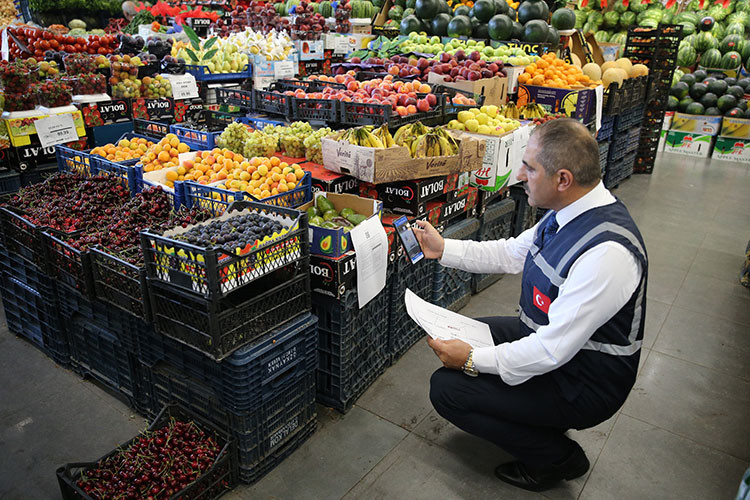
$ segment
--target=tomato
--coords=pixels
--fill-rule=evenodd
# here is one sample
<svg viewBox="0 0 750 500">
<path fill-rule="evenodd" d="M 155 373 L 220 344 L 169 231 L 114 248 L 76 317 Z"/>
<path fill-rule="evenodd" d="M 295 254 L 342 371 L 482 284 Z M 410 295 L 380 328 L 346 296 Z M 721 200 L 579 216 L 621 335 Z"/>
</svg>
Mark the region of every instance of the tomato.
<svg viewBox="0 0 750 500">
<path fill-rule="evenodd" d="M 63 46 L 63 51 L 70 53 L 75 53 L 76 51 L 76 49 L 71 45 L 67 44 Z"/>
<path fill-rule="evenodd" d="M 97 54 L 106 55 L 108 53 L 108 49 L 104 48 L 105 47 L 100 47 L 97 52 L 99 53 Z"/>
<path fill-rule="evenodd" d="M 48 40 L 50 40 L 55 37 L 54 36 L 50 31 L 44 30 L 42 33 L 42 35 L 43 39 Z"/>
<path fill-rule="evenodd" d="M 59 41 L 53 38 L 49 42 L 51 49 L 56 50 L 60 49 L 60 45 Z"/>
</svg>

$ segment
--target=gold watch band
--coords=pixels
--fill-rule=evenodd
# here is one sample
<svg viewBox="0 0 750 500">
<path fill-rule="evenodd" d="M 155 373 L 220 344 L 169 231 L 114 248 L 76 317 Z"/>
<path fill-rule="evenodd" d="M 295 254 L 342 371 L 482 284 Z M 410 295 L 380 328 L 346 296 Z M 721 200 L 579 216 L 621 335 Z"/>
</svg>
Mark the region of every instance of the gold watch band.
<svg viewBox="0 0 750 500">
<path fill-rule="evenodd" d="M 478 376 L 479 372 L 475 368 L 473 360 L 473 347 L 470 351 L 466 361 L 462 368 L 463 371 L 466 375 L 474 377 Z"/>
</svg>

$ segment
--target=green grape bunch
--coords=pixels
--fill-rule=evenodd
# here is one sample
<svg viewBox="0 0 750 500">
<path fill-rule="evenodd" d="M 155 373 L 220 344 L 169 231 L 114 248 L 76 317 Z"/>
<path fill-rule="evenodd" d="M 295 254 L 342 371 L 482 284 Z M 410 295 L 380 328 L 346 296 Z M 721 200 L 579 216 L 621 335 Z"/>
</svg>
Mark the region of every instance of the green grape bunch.
<svg viewBox="0 0 750 500">
<path fill-rule="evenodd" d="M 332 134 L 332 130 L 326 127 L 314 131 L 313 134 L 309 135 L 304 139 L 303 143 L 305 147 L 305 156 L 308 161 L 319 164 L 323 164 L 322 151 L 322 144 L 321 142 L 322 138 Z"/>
</svg>

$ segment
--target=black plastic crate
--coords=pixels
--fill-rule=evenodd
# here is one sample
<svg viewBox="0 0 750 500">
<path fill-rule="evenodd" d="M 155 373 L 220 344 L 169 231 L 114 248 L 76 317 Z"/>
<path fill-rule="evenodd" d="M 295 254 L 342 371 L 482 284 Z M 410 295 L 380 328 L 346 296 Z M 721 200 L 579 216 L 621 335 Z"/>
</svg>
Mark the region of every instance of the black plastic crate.
<svg viewBox="0 0 750 500">
<path fill-rule="evenodd" d="M 634 166 L 637 153 L 631 153 L 619 161 L 609 164 L 607 174 L 605 175 L 604 182 L 606 188 L 611 189 L 616 187 L 624 180 L 631 176 L 634 172 Z"/>
<path fill-rule="evenodd" d="M 48 271 L 50 275 L 60 282 L 76 290 L 83 295 L 89 298 L 94 296 L 93 278 L 91 268 L 90 251 L 76 249 L 66 241 L 66 235 L 47 228 L 43 234 L 43 243 L 46 248 L 48 260 Z"/>
<path fill-rule="evenodd" d="M 291 109 L 290 119 L 296 121 L 301 121 L 314 123 L 337 124 L 340 115 L 339 106 L 339 101 L 335 99 L 311 99 L 290 97 L 290 111 Z"/>
<path fill-rule="evenodd" d="M 605 173 L 608 157 L 610 142 L 608 141 L 602 141 L 598 143 L 599 147 L 599 154 L 600 166 L 603 177 Z"/>
<path fill-rule="evenodd" d="M 316 421 L 314 374 L 309 374 L 268 395 L 261 405 L 253 412 L 230 412 L 219 403 L 217 396 L 208 386 L 186 375 L 167 363 L 161 363 L 147 370 L 147 398 L 151 408 L 157 408 L 166 401 L 174 401 L 230 433 L 237 442 L 239 468 L 247 474 L 258 478 L 270 470 L 265 464 L 300 433 L 310 421 Z M 153 413 L 154 409 L 146 409 L 146 413 Z"/>
<path fill-rule="evenodd" d="M 154 282 L 162 282 L 167 286 L 214 300 L 239 291 L 247 285 L 271 273 L 275 270 L 309 257 L 309 239 L 307 214 L 292 209 L 250 201 L 235 201 L 227 210 L 226 216 L 246 209 L 259 214 L 280 220 L 288 231 L 281 236 L 239 255 L 232 249 L 217 246 L 206 248 L 144 230 L 141 234 L 142 249 L 148 279 Z"/>
<path fill-rule="evenodd" d="M 17 192 L 21 188 L 22 184 L 21 178 L 21 174 L 14 171 L 9 170 L 9 171 L 0 172 L 0 195 L 10 194 Z"/>
<path fill-rule="evenodd" d="M 245 110 L 249 110 L 253 109 L 253 92 L 239 89 L 221 88 L 215 88 L 216 96 L 216 100 L 219 104 L 235 106 L 239 107 Z"/>
<path fill-rule="evenodd" d="M 234 351 L 263 335 L 287 321 L 310 310 L 310 291 L 309 256 L 302 260 L 277 270 L 266 276 L 255 281 L 251 287 L 246 287 L 226 297 L 208 299 L 153 280 L 147 280 L 151 304 L 152 318 L 155 329 L 161 333 L 195 348 L 216 360 L 224 359 Z"/>
<path fill-rule="evenodd" d="M 432 302 L 437 305 L 455 311 L 459 310 L 469 302 L 472 291 L 472 274 L 462 270 L 436 265 L 433 279 Z M 475 240 L 480 227 L 480 221 L 475 218 L 469 218 L 447 228 L 442 235 L 445 239 Z"/>
<path fill-rule="evenodd" d="M 221 450 L 214 464 L 194 482 L 184 489 L 170 497 L 171 500 L 186 499 L 212 500 L 218 498 L 235 486 L 238 481 L 238 464 L 236 442 L 226 431 L 213 425 L 209 421 L 194 414 L 186 409 L 174 404 L 170 404 L 161 410 L 148 428 L 148 432 L 156 431 L 176 419 L 188 422 L 192 421 L 196 423 L 200 429 L 214 439 Z M 95 467 L 105 459 L 120 452 L 142 437 L 138 435 L 131 440 L 119 446 L 111 452 L 94 462 L 85 462 L 71 463 L 59 468 L 56 472 L 63 500 L 89 500 L 93 499 L 83 489 L 78 486 L 78 481 L 85 475 L 85 471 Z"/>
<path fill-rule="evenodd" d="M 292 112 L 291 107 L 292 97 L 275 90 L 262 90 L 254 89 L 252 95 L 253 107 L 254 111 L 282 116 L 291 120 Z"/>
<path fill-rule="evenodd" d="M 602 115 L 601 127 L 597 133 L 596 137 L 599 142 L 603 141 L 607 141 L 612 135 L 614 128 L 615 115 Z"/>
<path fill-rule="evenodd" d="M 47 254 L 43 240 L 42 231 L 46 228 L 34 224 L 25 217 L 22 211 L 8 206 L 0 206 L 0 234 L 3 246 L 9 253 L 18 255 L 32 264 L 38 266 L 40 270 L 47 271 Z"/>
<path fill-rule="evenodd" d="M 462 110 L 467 110 L 476 107 L 480 107 L 484 105 L 485 99 L 484 95 L 458 89 L 443 85 L 434 85 L 432 88 L 432 93 L 443 99 L 442 106 L 445 114 L 456 113 Z M 462 95 L 472 99 L 477 103 L 474 105 L 465 105 L 453 104 L 452 100 L 456 95 Z"/>
<path fill-rule="evenodd" d="M 169 128 L 169 124 L 164 122 L 146 120 L 144 119 L 133 119 L 133 131 L 134 133 L 151 139 L 157 142 L 170 133 Z"/>
<path fill-rule="evenodd" d="M 434 109 L 427 112 L 419 112 L 409 115 L 401 116 L 393 110 L 391 104 L 375 104 L 356 102 L 341 102 L 340 107 L 341 113 L 339 123 L 343 125 L 355 126 L 370 125 L 379 126 L 385 123 L 390 128 L 396 128 L 404 125 L 421 121 L 424 123 L 430 123 L 430 120 L 441 118 L 443 114 L 442 102 L 439 99 Z M 417 94 L 418 98 L 423 98 L 427 94 Z"/>
<path fill-rule="evenodd" d="M 57 163 L 46 165 L 40 165 L 36 168 L 32 170 L 28 170 L 20 174 L 21 184 L 22 187 L 26 187 L 43 182 L 49 177 L 58 173 L 59 169 Z"/>
<path fill-rule="evenodd" d="M 512 197 L 516 204 L 515 209 L 515 213 L 513 221 L 513 236 L 516 237 L 526 230 L 534 226 L 536 218 L 536 207 L 531 207 L 528 203 L 528 197 L 522 186 L 511 186 L 510 191 Z"/>
<path fill-rule="evenodd" d="M 148 298 L 145 267 L 135 265 L 123 259 L 124 255 L 116 256 L 105 248 L 95 247 L 89 253 L 93 287 L 93 297 L 114 306 L 147 322 L 150 322 L 150 304 Z M 134 256 L 138 255 L 141 251 L 140 247 L 133 247 L 128 251 Z"/>
<path fill-rule="evenodd" d="M 512 230 L 515 207 L 515 202 L 511 199 L 505 199 L 490 205 L 480 219 L 480 226 L 476 237 L 477 241 L 491 241 L 510 238 L 512 235 Z M 471 289 L 473 294 L 479 293 L 501 279 L 502 275 L 498 274 L 489 274 L 479 273 L 477 274 L 472 274 Z"/>
<path fill-rule="evenodd" d="M 389 360 L 388 345 L 389 310 L 389 294 L 381 292 L 360 310 L 356 290 L 348 290 L 338 299 L 317 293 L 313 293 L 313 312 L 319 319 L 318 363 L 317 380 L 317 399 L 319 403 L 329 406 L 343 413 L 349 411 L 355 402 L 376 379 L 383 373 Z"/>
<path fill-rule="evenodd" d="M 276 392 L 306 376 L 314 375 L 317 364 L 317 318 L 308 313 L 292 319 L 254 342 L 236 351 L 219 363 L 208 358 L 202 353 L 162 335 L 152 334 L 139 344 L 139 359 L 148 366 L 154 366 L 163 361 L 167 362 L 177 370 L 207 385 L 216 395 L 221 405 L 233 412 L 251 412 L 256 410 Z"/>
<path fill-rule="evenodd" d="M 59 364 L 66 365 L 70 363 L 70 353 L 67 336 L 57 315 L 56 304 L 45 299 L 42 293 L 6 272 L 2 272 L 2 299 L 8 330 L 14 334 L 25 338 Z"/>
<path fill-rule="evenodd" d="M 19 256 L 4 249 L 0 249 L 0 270 L 5 272 L 10 276 L 27 285 L 39 292 L 43 300 L 50 304 L 55 304 L 57 300 L 57 290 L 55 281 L 43 270 Z"/>
<path fill-rule="evenodd" d="M 393 363 L 409 350 L 415 343 L 425 335 L 425 331 L 409 317 L 404 300 L 405 292 L 407 288 L 426 301 L 432 301 L 432 281 L 436 264 L 434 260 L 423 259 L 414 265 L 406 256 L 402 254 L 394 264 L 394 272 L 388 284 L 388 293 L 390 297 L 389 313 L 388 342 L 389 363 Z"/>
</svg>

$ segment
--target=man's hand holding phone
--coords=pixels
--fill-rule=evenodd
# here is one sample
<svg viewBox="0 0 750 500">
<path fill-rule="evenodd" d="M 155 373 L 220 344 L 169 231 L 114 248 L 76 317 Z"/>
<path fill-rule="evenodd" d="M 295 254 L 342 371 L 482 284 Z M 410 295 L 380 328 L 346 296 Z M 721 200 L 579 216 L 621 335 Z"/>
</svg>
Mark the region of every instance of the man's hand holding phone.
<svg viewBox="0 0 750 500">
<path fill-rule="evenodd" d="M 439 259 L 442 257 L 445 245 L 444 239 L 432 225 L 428 221 L 417 220 L 412 228 L 426 258 L 433 259 Z"/>
</svg>

